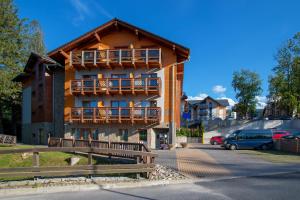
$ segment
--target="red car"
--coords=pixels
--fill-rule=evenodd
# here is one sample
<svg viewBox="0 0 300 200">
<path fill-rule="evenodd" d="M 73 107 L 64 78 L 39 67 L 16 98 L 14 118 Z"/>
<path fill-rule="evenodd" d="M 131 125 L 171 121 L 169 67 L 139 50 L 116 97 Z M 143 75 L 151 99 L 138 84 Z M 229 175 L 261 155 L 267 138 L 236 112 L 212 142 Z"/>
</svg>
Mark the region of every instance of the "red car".
<svg viewBox="0 0 300 200">
<path fill-rule="evenodd" d="M 210 139 L 210 144 L 215 145 L 219 145 L 223 144 L 224 138 L 223 136 L 215 136 Z"/>
<path fill-rule="evenodd" d="M 292 134 L 288 131 L 282 130 L 274 130 L 272 131 L 273 133 L 273 137 L 271 138 L 275 139 L 279 139 L 285 136 L 288 136 Z"/>
</svg>

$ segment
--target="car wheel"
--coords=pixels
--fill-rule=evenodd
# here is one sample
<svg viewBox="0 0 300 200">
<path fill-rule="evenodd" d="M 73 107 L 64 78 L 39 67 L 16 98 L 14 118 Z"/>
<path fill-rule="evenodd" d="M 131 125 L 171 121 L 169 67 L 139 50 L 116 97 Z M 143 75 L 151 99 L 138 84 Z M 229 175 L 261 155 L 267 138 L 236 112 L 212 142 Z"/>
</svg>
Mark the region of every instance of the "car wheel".
<svg viewBox="0 0 300 200">
<path fill-rule="evenodd" d="M 218 144 L 215 140 L 213 143 L 213 145 L 217 145 Z"/>
<path fill-rule="evenodd" d="M 261 146 L 261 149 L 264 150 L 268 150 L 269 147 L 268 146 L 264 144 L 264 145 Z"/>
<path fill-rule="evenodd" d="M 230 150 L 236 150 L 237 149 L 236 145 L 230 145 Z"/>
</svg>

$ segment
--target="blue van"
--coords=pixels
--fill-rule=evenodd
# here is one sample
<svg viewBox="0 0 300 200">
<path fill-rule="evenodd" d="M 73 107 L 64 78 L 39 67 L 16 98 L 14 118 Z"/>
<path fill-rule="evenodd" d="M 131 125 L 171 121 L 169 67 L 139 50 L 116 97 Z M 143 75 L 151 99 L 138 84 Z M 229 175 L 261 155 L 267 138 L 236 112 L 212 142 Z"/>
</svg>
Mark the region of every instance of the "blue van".
<svg viewBox="0 0 300 200">
<path fill-rule="evenodd" d="M 233 150 L 240 149 L 261 149 L 266 150 L 271 148 L 273 144 L 272 134 L 272 130 L 237 130 L 228 136 L 224 141 L 224 145 L 225 149 L 229 149 Z"/>
</svg>

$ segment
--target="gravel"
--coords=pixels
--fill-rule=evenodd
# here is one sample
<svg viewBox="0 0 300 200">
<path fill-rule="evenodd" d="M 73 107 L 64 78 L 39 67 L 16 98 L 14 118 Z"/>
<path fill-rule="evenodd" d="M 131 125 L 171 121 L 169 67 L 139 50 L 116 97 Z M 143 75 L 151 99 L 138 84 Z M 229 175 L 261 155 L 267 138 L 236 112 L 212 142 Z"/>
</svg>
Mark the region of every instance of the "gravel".
<svg viewBox="0 0 300 200">
<path fill-rule="evenodd" d="M 153 172 L 151 172 L 148 179 L 142 177 L 138 179 L 128 177 L 124 176 L 112 177 L 96 177 L 98 176 L 90 177 L 75 177 L 53 178 L 38 178 L 34 180 L 26 180 L 16 181 L 0 182 L 0 189 L 25 188 L 49 187 L 58 186 L 76 185 L 99 184 L 103 184 L 126 183 L 133 183 L 131 182 L 137 183 L 143 181 L 151 182 L 160 181 L 170 181 L 183 180 L 187 178 L 175 170 L 168 167 L 156 164 Z"/>
</svg>

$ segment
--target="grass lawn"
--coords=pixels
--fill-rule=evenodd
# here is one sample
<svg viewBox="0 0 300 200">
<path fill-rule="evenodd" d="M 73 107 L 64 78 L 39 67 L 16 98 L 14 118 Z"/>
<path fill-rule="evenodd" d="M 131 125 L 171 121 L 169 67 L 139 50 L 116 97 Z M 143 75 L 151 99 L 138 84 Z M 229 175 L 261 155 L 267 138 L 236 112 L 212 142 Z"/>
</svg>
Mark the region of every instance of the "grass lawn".
<svg viewBox="0 0 300 200">
<path fill-rule="evenodd" d="M 278 163 L 300 163 L 300 154 L 295 154 L 287 152 L 284 152 L 272 150 L 265 151 L 255 150 L 242 150 L 244 151 L 239 151 L 239 153 L 244 154 L 252 155 L 271 162 Z"/>
</svg>

